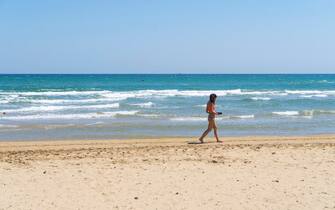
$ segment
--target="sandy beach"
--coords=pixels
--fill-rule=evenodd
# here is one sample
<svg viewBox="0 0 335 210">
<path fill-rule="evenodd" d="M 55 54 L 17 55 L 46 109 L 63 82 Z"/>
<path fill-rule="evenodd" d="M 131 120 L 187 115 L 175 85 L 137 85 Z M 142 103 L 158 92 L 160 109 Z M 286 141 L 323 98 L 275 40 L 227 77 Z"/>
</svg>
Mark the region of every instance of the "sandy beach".
<svg viewBox="0 0 335 210">
<path fill-rule="evenodd" d="M 207 139 L 212 142 L 203 145 L 186 143 L 197 139 L 193 138 L 175 138 L 98 141 L 42 141 L 20 142 L 0 142 L 0 209 L 335 209 L 335 135 L 325 135 L 323 136 L 289 137 L 226 137 L 224 143 L 214 143 L 214 139 Z"/>
</svg>

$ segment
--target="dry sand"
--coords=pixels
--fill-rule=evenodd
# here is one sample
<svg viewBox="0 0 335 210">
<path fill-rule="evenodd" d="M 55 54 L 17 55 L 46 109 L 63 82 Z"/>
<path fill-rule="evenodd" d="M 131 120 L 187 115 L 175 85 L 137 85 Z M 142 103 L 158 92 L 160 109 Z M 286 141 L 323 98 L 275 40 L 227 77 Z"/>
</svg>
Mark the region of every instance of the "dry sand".
<svg viewBox="0 0 335 210">
<path fill-rule="evenodd" d="M 226 138 L 224 143 L 211 143 L 199 145 L 187 144 L 188 139 L 178 139 L 174 138 L 142 140 L 112 141 L 65 141 L 23 142 L 0 142 L 0 209 L 129 209 L 314 209 L 335 209 L 335 136 L 290 137 L 246 137 Z"/>
</svg>

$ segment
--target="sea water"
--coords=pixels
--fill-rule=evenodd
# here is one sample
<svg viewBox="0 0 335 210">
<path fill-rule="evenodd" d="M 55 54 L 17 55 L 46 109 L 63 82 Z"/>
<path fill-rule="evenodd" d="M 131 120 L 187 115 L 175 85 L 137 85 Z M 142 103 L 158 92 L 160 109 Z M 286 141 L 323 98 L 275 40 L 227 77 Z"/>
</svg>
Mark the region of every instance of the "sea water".
<svg viewBox="0 0 335 210">
<path fill-rule="evenodd" d="M 145 138 L 151 137 L 178 136 L 199 136 L 207 126 L 207 115 L 205 111 L 205 106 L 211 93 L 218 94 L 216 110 L 224 113 L 217 118 L 217 122 L 221 136 L 269 135 L 305 135 L 335 133 L 335 75 L 310 74 L 306 75 L 253 75 L 203 74 L 199 75 L 189 74 L 174 74 L 156 75 L 150 74 L 136 75 L 132 74 L 122 75 L 100 75 L 89 74 L 85 75 L 0 75 L 0 140 L 96 139 Z"/>
</svg>

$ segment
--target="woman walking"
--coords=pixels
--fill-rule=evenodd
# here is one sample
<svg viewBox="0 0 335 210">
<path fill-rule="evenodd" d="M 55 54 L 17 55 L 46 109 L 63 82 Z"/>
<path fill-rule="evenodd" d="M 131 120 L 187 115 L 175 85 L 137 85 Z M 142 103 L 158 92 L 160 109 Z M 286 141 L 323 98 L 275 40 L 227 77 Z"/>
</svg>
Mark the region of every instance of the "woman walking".
<svg viewBox="0 0 335 210">
<path fill-rule="evenodd" d="M 219 112 L 216 112 L 215 108 L 215 104 L 217 96 L 216 94 L 210 94 L 208 103 L 207 104 L 206 111 L 208 114 L 208 127 L 207 129 L 202 135 L 199 139 L 202 144 L 203 142 L 203 140 L 213 128 L 214 132 L 214 134 L 217 141 L 217 142 L 221 142 L 219 139 L 217 131 L 217 128 L 215 120 L 216 115 L 219 115 L 223 113 Z"/>
</svg>

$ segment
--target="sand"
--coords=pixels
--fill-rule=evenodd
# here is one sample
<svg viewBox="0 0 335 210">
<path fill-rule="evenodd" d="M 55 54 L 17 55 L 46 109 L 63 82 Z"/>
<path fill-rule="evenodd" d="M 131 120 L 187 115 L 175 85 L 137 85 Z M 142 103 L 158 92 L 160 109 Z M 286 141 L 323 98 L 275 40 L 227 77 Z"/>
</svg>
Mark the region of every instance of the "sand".
<svg viewBox="0 0 335 210">
<path fill-rule="evenodd" d="M 140 140 L 79 141 L 0 142 L 0 209 L 165 209 L 328 209 L 335 209 L 335 136 L 325 135 L 323 136 L 293 137 L 245 137 L 225 138 L 225 143 L 186 144 L 196 139 L 171 138 Z"/>
</svg>

